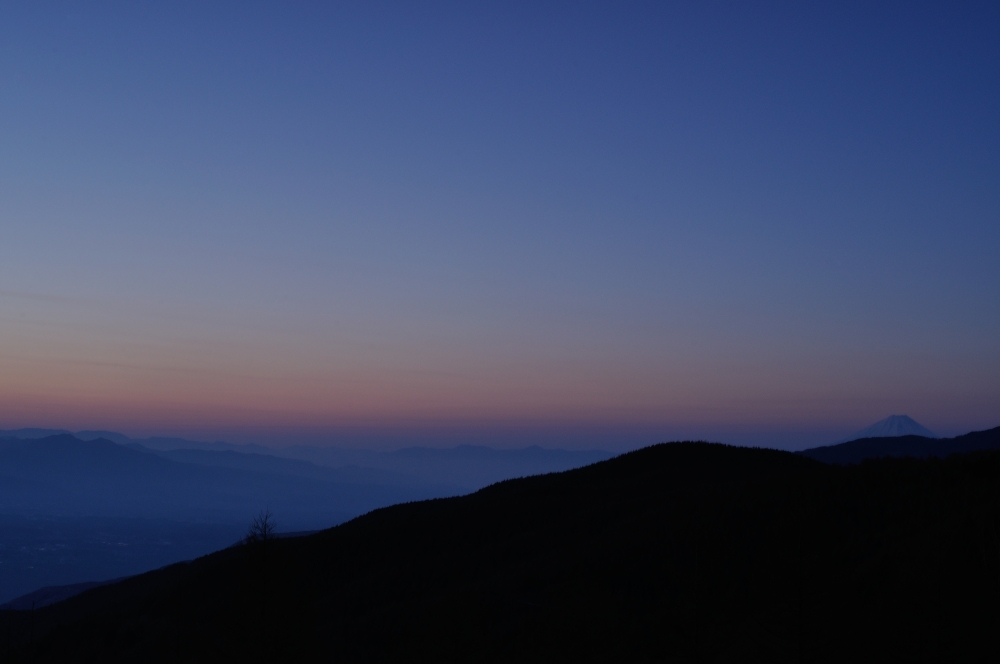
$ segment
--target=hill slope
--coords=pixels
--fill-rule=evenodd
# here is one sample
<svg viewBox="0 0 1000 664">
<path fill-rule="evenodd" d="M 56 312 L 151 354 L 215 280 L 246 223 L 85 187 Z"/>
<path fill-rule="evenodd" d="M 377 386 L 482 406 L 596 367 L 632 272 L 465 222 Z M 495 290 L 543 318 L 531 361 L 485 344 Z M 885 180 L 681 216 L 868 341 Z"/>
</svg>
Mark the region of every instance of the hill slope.
<svg viewBox="0 0 1000 664">
<path fill-rule="evenodd" d="M 310 537 L 274 541 L 263 547 L 237 547 L 92 591 L 36 612 L 4 614 L 16 654 L 34 661 L 216 661 L 224 659 L 307 661 L 769 661 L 972 661 L 980 653 L 998 653 L 993 636 L 1000 594 L 1000 454 L 983 453 L 940 461 L 882 460 L 849 467 L 828 466 L 788 453 L 691 443 L 654 446 L 576 471 L 504 482 L 469 496 L 406 504 L 380 510 Z M 34 641 L 27 645 L 29 618 Z"/>
</svg>

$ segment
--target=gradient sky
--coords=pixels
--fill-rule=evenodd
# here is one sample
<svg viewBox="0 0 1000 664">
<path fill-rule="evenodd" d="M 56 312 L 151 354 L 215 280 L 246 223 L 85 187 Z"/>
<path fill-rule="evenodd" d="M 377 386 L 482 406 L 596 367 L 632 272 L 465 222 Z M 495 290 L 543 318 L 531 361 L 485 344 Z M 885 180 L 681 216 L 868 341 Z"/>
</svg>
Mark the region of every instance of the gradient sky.
<svg viewBox="0 0 1000 664">
<path fill-rule="evenodd" d="M 942 435 L 1000 425 L 1000 7 L 995 3 L 447 3 L 50 3 L 4 3 L 0 11 L 0 427 L 41 426 L 261 442 L 388 446 L 466 442 L 622 449 L 679 436 L 796 448 L 829 442 L 893 413 L 908 414 Z"/>
</svg>

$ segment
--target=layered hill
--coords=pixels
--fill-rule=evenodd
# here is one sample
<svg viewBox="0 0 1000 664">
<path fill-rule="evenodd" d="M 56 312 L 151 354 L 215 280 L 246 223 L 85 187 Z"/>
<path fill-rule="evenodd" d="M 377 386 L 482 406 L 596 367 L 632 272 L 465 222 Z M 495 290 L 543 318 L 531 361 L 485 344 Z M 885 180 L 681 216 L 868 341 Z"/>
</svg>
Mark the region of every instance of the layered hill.
<svg viewBox="0 0 1000 664">
<path fill-rule="evenodd" d="M 456 487 L 419 483 L 386 471 L 324 468 L 304 462 L 257 455 L 220 452 L 184 451 L 157 454 L 140 447 L 132 448 L 100 438 L 84 441 L 66 433 L 38 439 L 0 440 L 0 513 L 25 515 L 137 517 L 247 523 L 251 517 L 266 506 L 282 516 L 285 528 L 301 529 L 328 526 L 378 507 L 405 501 L 461 493 Z"/>
<path fill-rule="evenodd" d="M 1000 614 L 1000 453 L 957 454 L 945 460 L 885 459 L 852 466 L 826 465 L 793 453 L 696 443 L 658 445 L 574 471 L 503 482 L 467 496 L 405 504 L 379 510 L 312 536 L 237 547 L 91 591 L 38 611 L 1 613 L 14 661 L 477 661 L 701 661 L 708 662 L 979 661 L 998 654 L 994 634 Z"/>
<path fill-rule="evenodd" d="M 267 447 L 255 444 L 233 444 L 222 441 L 211 442 L 159 437 L 135 439 L 113 431 L 80 431 L 73 433 L 63 430 L 28 428 L 0 432 L 0 440 L 18 440 L 39 439 L 59 435 L 70 435 L 83 441 L 106 440 L 140 451 L 151 451 L 173 460 L 200 465 L 232 467 L 271 473 L 316 476 L 316 466 L 341 470 L 343 475 L 334 479 L 340 482 L 346 472 L 355 481 L 384 484 L 448 486 L 464 493 L 507 479 L 567 470 L 610 458 L 613 454 L 600 450 L 572 450 L 550 449 L 533 446 L 517 449 L 500 449 L 464 444 L 453 447 L 408 447 L 391 451 L 340 448 L 331 446 L 290 445 L 278 447 Z"/>
<path fill-rule="evenodd" d="M 973 432 L 952 438 L 935 438 L 913 435 L 891 436 L 879 436 L 854 440 L 836 445 L 819 447 L 805 450 L 798 453 L 803 456 L 827 463 L 848 464 L 881 457 L 944 458 L 951 454 L 1000 449 L 1000 427 L 984 431 Z"/>
</svg>

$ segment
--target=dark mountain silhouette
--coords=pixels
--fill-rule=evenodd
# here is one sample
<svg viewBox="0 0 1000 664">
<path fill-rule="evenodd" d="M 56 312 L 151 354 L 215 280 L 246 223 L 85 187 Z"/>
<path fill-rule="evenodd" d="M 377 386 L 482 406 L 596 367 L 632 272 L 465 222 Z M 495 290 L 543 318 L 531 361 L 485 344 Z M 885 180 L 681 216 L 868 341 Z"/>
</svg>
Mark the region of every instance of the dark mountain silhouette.
<svg viewBox="0 0 1000 664">
<path fill-rule="evenodd" d="M 995 631 L 1000 612 L 1000 452 L 979 452 L 941 460 L 883 459 L 847 466 L 827 465 L 790 453 L 698 443 L 654 446 L 574 471 L 502 482 L 468 496 L 396 505 L 313 535 L 241 546 L 92 590 L 35 612 L 0 612 L 0 634 L 9 634 L 11 661 L 481 661 L 702 661 L 706 662 L 991 661 L 997 654 Z"/>
<path fill-rule="evenodd" d="M 913 436 L 919 436 L 929 438 L 938 438 L 935 434 L 906 415 L 892 415 L 858 432 L 843 442 L 865 438 Z"/>
<path fill-rule="evenodd" d="M 955 453 L 966 453 L 971 451 L 1000 449 L 1000 427 L 985 431 L 974 432 L 953 438 L 940 439 L 909 435 L 894 437 L 877 437 L 854 440 L 836 445 L 814 448 L 798 452 L 798 454 L 820 461 L 839 464 L 858 463 L 866 459 L 885 457 L 942 458 Z"/>
</svg>

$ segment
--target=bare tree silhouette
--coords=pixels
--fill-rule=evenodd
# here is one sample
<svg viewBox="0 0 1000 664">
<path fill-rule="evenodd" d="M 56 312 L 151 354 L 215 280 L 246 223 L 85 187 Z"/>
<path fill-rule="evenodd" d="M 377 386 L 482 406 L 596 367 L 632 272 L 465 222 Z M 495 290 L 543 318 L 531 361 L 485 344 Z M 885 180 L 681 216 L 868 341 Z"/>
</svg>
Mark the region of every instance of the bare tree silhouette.
<svg viewBox="0 0 1000 664">
<path fill-rule="evenodd" d="M 275 529 L 276 525 L 273 515 L 268 508 L 260 512 L 257 517 L 253 519 L 243 540 L 244 544 L 248 544 L 263 543 L 275 539 Z"/>
</svg>

